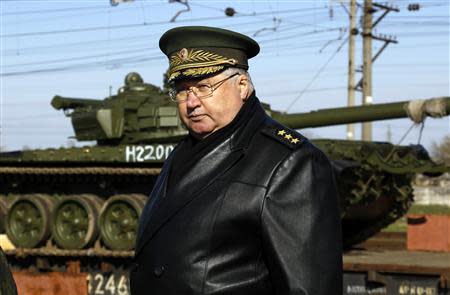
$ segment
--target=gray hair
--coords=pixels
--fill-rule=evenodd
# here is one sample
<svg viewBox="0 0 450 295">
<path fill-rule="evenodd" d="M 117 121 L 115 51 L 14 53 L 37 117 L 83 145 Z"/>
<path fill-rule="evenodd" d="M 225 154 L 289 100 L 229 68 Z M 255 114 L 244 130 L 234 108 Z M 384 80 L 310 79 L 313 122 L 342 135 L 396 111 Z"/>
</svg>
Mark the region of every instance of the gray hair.
<svg viewBox="0 0 450 295">
<path fill-rule="evenodd" d="M 247 78 L 249 82 L 249 94 L 250 94 L 254 91 L 254 87 L 250 74 L 245 70 L 241 68 L 231 67 L 229 68 L 228 68 L 221 73 L 223 73 L 227 75 L 232 75 L 236 73 L 240 74 L 241 75 L 245 75 Z"/>
</svg>

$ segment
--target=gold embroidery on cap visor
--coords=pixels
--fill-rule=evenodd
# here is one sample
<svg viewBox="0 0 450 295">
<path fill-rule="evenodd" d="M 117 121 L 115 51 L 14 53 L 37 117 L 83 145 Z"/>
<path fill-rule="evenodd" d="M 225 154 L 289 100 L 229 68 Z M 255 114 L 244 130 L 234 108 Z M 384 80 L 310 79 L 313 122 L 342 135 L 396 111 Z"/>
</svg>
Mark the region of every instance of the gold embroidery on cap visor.
<svg viewBox="0 0 450 295">
<path fill-rule="evenodd" d="M 185 47 L 178 52 L 170 57 L 170 61 L 169 80 L 170 81 L 182 74 L 186 76 L 191 76 L 204 75 L 216 72 L 223 69 L 227 65 L 237 65 L 237 59 L 228 59 L 220 55 L 204 51 L 204 50 L 188 50 L 187 51 Z"/>
<path fill-rule="evenodd" d="M 186 69 L 188 70 L 173 72 L 175 73 L 170 74 L 169 78 L 169 82 L 170 81 L 182 74 L 185 76 L 196 76 L 205 75 L 217 72 L 225 68 L 223 67 L 225 66 L 209 66 L 211 67 L 192 68 Z"/>
</svg>

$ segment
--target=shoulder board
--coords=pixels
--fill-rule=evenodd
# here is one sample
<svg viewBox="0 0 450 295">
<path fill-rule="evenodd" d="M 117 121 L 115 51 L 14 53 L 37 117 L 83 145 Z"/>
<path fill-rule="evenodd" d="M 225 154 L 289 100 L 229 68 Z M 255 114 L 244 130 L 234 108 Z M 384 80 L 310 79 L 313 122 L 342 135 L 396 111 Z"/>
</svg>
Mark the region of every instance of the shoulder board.
<svg viewBox="0 0 450 295">
<path fill-rule="evenodd" d="M 270 124 L 261 129 L 261 132 L 266 135 L 287 146 L 292 149 L 295 149 L 301 146 L 307 139 L 299 133 L 284 126 L 275 122 L 272 123 L 274 124 Z"/>
</svg>

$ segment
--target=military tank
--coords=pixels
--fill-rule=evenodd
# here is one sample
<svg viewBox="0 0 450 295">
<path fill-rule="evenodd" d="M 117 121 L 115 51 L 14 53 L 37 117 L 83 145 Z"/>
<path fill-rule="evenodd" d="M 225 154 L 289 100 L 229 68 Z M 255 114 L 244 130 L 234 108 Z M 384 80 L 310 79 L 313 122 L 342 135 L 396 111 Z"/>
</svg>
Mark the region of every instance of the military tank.
<svg viewBox="0 0 450 295">
<path fill-rule="evenodd" d="M 18 252 L 43 253 L 81 255 L 119 255 L 130 256 L 134 247 L 139 216 L 163 163 L 181 137 L 187 133 L 178 116 L 177 106 L 170 101 L 166 90 L 144 82 L 138 73 L 129 73 L 125 79 L 125 85 L 114 95 L 101 100 L 71 98 L 55 96 L 50 104 L 57 110 L 61 110 L 71 119 L 76 141 L 96 141 L 95 145 L 78 147 L 6 152 L 0 153 L 0 215 L 5 216 L 6 224 L 1 225 Z M 422 146 L 397 146 L 384 142 L 371 142 L 321 139 L 311 141 L 324 151 L 332 161 L 335 170 L 340 194 L 345 248 L 361 242 L 404 215 L 413 200 L 411 181 L 417 172 L 436 175 L 449 171 L 448 167 L 435 164 Z M 426 101 L 414 102 L 415 108 L 406 108 L 413 103 L 407 102 L 325 110 L 302 114 L 285 114 L 271 110 L 269 105 L 264 104 L 267 114 L 293 129 L 406 117 L 414 113 L 415 120 L 421 120 L 427 116 L 442 116 L 450 113 L 450 97 L 445 97 Z"/>
</svg>

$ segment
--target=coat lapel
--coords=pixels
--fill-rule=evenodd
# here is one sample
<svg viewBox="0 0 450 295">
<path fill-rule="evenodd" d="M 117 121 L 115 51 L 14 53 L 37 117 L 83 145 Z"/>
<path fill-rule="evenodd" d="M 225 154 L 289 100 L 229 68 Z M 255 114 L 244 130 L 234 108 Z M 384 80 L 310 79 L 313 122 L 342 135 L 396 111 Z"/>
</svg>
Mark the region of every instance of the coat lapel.
<svg viewBox="0 0 450 295">
<path fill-rule="evenodd" d="M 154 212 L 154 211 L 161 199 L 165 198 L 165 196 L 167 189 L 167 185 L 170 168 L 172 161 L 170 157 L 166 162 L 167 164 L 166 169 L 162 169 L 161 173 L 151 193 L 150 192 L 150 197 L 145 206 L 142 212 L 143 212 L 141 219 L 139 223 L 139 228 L 137 238 L 136 240 L 139 246 L 144 230 L 150 219 L 150 217 Z"/>
<path fill-rule="evenodd" d="M 158 193 L 154 196 L 158 198 L 155 204 L 151 209 L 151 213 L 145 222 L 143 231 L 140 235 L 136 249 L 136 254 L 140 252 L 146 243 L 151 239 L 161 226 L 162 226 L 175 214 L 189 203 L 220 176 L 233 166 L 241 159 L 244 153 L 244 149 L 231 149 L 231 137 L 207 154 L 199 161 L 189 171 L 176 186 L 171 193 L 166 195 L 166 186 L 169 172 L 163 176 L 162 183 Z"/>
</svg>

